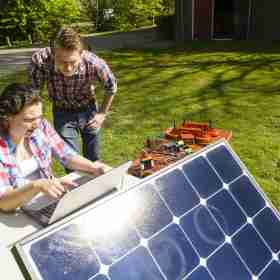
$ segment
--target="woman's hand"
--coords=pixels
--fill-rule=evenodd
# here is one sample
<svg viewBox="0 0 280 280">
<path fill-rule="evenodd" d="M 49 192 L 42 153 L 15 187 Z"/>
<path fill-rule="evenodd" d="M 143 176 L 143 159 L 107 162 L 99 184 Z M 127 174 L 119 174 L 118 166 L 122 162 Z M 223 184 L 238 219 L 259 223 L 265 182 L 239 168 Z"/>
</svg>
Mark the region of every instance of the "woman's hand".
<svg viewBox="0 0 280 280">
<path fill-rule="evenodd" d="M 65 188 L 66 193 L 67 191 L 67 190 L 78 186 L 78 184 L 71 179 L 66 177 L 67 178 L 62 178 L 64 177 L 57 179 L 58 181 L 59 179 L 60 184 L 62 184 Z"/>
<path fill-rule="evenodd" d="M 33 186 L 38 189 L 43 193 L 49 196 L 54 198 L 58 198 L 62 196 L 67 190 L 67 188 L 71 186 L 75 186 L 76 184 L 69 179 L 60 179 L 54 178 L 52 179 L 40 179 L 33 181 Z"/>
<path fill-rule="evenodd" d="M 104 174 L 106 170 L 106 168 L 105 164 L 100 161 L 94 161 L 96 162 L 92 162 L 92 167 L 89 173 L 97 177 L 98 176 Z"/>
</svg>

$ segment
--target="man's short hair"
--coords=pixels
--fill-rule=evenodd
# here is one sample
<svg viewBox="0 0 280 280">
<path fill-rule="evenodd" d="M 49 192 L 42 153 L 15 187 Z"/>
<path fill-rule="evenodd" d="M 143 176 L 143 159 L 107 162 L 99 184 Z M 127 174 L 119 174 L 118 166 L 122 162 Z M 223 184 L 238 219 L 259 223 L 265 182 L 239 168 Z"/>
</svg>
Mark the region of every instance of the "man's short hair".
<svg viewBox="0 0 280 280">
<path fill-rule="evenodd" d="M 83 43 L 79 34 L 73 28 L 69 27 L 62 27 L 58 32 L 56 35 L 52 45 L 53 48 L 62 48 L 68 50 L 77 50 L 82 51 L 84 48 Z"/>
</svg>

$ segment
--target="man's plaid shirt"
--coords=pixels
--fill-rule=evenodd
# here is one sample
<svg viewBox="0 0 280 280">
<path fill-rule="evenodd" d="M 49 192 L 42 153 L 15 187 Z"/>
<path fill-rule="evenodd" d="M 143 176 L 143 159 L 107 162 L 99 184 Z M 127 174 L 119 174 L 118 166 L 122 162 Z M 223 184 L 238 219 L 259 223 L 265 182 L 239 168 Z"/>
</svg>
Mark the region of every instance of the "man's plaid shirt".
<svg viewBox="0 0 280 280">
<path fill-rule="evenodd" d="M 69 110 L 73 109 L 74 110 L 88 106 L 95 101 L 95 95 L 91 88 L 95 81 L 99 81 L 102 83 L 105 90 L 105 94 L 111 95 L 117 92 L 117 82 L 106 62 L 91 52 L 84 50 L 82 54 L 82 59 L 75 74 L 69 77 L 67 77 L 55 70 L 55 65 L 53 56 L 49 47 L 38 50 L 38 51 L 33 54 L 28 69 L 29 77 L 34 88 L 38 89 L 43 87 L 46 82 L 49 94 L 49 97 L 57 107 Z"/>
<path fill-rule="evenodd" d="M 39 125 L 28 139 L 29 141 L 29 145 L 33 155 L 37 161 L 39 165 L 42 178 L 48 178 L 51 174 L 51 169 L 52 155 L 65 166 L 66 162 L 73 156 L 78 154 L 64 142 L 46 120 L 42 120 Z M 16 161 L 16 146 L 7 135 L 1 135 L 0 138 L 0 196 L 11 187 L 15 187 L 22 184 L 25 180 L 21 176 Z"/>
</svg>

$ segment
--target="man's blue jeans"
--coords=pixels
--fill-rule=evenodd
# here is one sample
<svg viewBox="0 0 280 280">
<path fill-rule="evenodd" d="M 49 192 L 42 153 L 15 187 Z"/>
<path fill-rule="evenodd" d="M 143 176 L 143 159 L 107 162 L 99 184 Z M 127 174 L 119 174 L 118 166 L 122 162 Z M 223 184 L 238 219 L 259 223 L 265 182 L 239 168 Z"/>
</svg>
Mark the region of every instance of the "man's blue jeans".
<svg viewBox="0 0 280 280">
<path fill-rule="evenodd" d="M 87 128 L 87 123 L 96 113 L 96 108 L 94 105 L 83 112 L 79 112 L 59 111 L 55 109 L 53 111 L 54 122 L 54 126 L 56 130 L 63 139 L 75 150 L 80 153 L 80 145 L 79 136 L 81 136 L 83 153 L 84 157 L 90 160 L 94 161 L 100 159 L 100 135 L 99 130 L 94 130 L 88 127 Z"/>
</svg>

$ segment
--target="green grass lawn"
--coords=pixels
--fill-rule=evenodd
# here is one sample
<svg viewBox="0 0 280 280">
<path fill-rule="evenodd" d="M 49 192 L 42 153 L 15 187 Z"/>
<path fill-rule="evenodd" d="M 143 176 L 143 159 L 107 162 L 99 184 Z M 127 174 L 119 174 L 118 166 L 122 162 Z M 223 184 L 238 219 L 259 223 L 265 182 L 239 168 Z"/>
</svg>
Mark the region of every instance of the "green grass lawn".
<svg viewBox="0 0 280 280">
<path fill-rule="evenodd" d="M 165 128 L 172 125 L 174 119 L 179 122 L 185 119 L 200 121 L 212 120 L 215 127 L 221 128 L 233 131 L 232 146 L 276 207 L 280 210 L 280 176 L 279 172 L 280 162 L 279 157 L 280 145 L 279 141 L 280 131 L 280 45 L 266 45 L 258 43 L 222 42 L 190 42 L 189 46 L 178 49 L 160 50 L 127 50 L 98 53 L 109 62 L 119 81 L 119 91 L 114 101 L 112 110 L 106 121 L 103 131 L 103 158 L 105 162 L 113 166 L 133 158 L 137 152 L 143 147 L 144 140 L 148 137 L 158 135 Z M 26 80 L 25 73 L 19 73 L 13 76 L 1 77 L 0 89 L 9 82 L 17 80 L 22 81 Z M 50 104 L 46 101 L 46 114 L 50 119 Z"/>
</svg>

